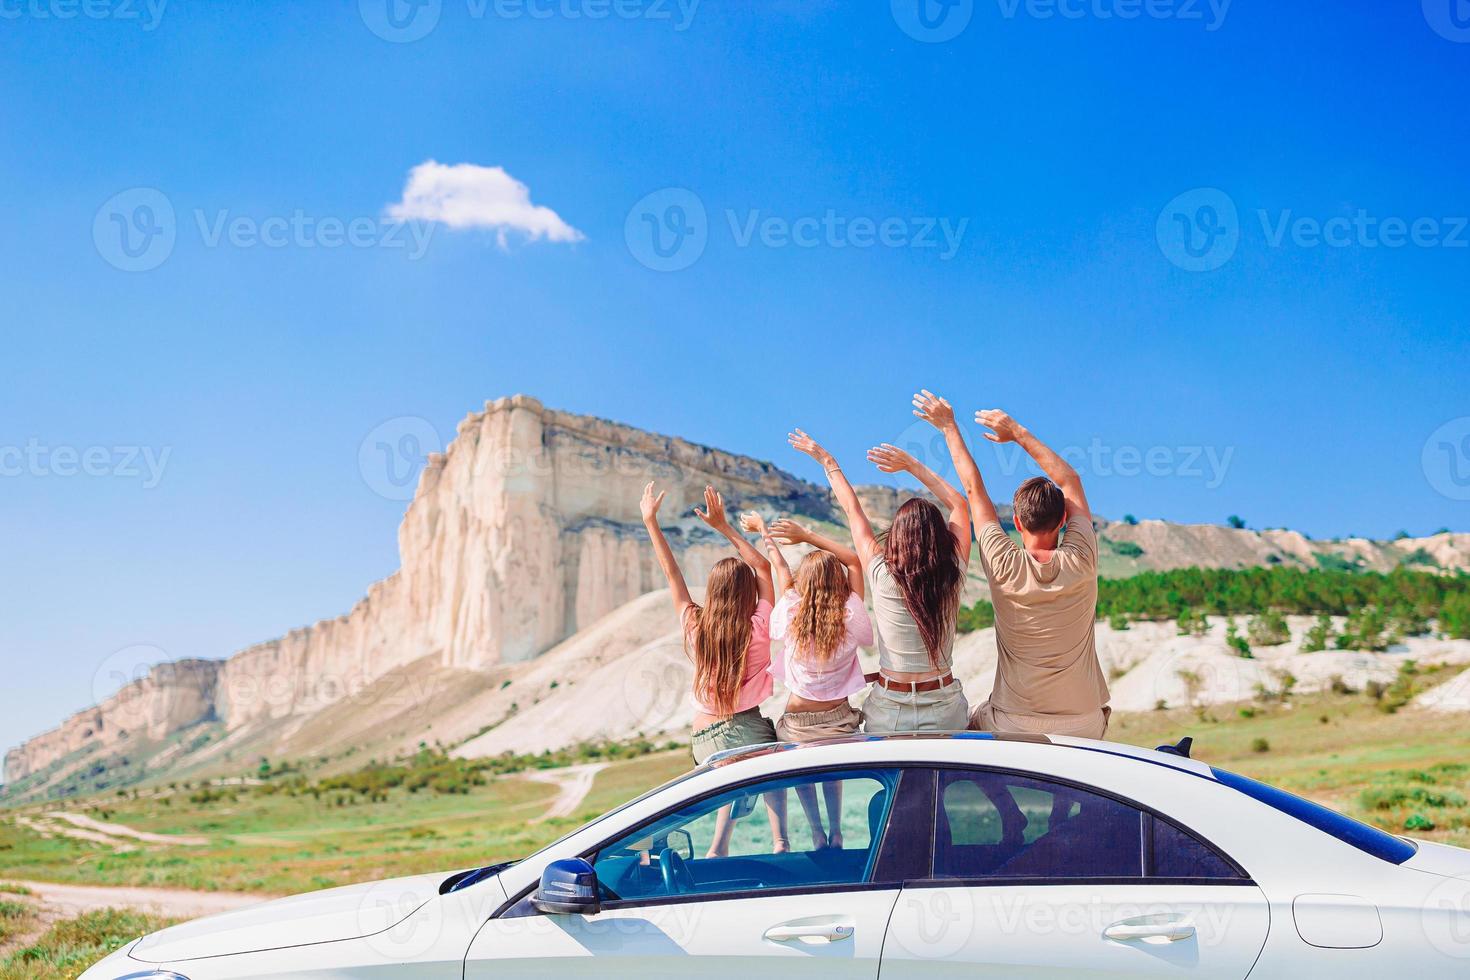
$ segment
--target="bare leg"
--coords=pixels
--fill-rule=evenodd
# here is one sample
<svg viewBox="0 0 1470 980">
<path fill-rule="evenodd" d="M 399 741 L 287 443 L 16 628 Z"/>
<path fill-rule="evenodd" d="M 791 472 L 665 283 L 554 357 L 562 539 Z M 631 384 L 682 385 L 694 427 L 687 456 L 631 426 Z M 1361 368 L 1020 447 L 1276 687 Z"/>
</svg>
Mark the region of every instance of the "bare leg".
<svg viewBox="0 0 1470 980">
<path fill-rule="evenodd" d="M 787 798 L 785 789 L 764 794 L 770 820 L 773 843 L 773 853 L 785 853 L 791 849 L 787 835 Z"/>
<path fill-rule="evenodd" d="M 815 787 L 810 784 L 802 784 L 795 789 L 811 830 L 813 850 L 819 850 L 827 846 L 828 839 L 823 827 L 820 808 Z"/>
<path fill-rule="evenodd" d="M 719 809 L 716 818 L 716 825 L 713 839 L 705 858 L 714 858 L 727 856 L 733 827 L 731 817 L 732 805 L 727 805 Z"/>
<path fill-rule="evenodd" d="M 823 793 L 826 803 L 830 831 L 828 835 L 828 846 L 837 849 L 841 849 L 843 845 L 843 839 L 841 827 L 842 785 L 841 781 L 836 779 L 823 783 Z"/>
</svg>

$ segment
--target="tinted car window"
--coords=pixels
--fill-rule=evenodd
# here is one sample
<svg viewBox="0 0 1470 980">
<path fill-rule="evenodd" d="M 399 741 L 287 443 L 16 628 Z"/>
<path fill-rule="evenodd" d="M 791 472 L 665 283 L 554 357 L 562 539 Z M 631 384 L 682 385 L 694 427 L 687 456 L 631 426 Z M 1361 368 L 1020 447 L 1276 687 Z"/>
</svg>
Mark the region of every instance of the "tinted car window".
<svg viewBox="0 0 1470 980">
<path fill-rule="evenodd" d="M 1143 876 L 1143 812 L 1107 797 L 1069 786 L 1006 773 L 975 771 L 941 771 L 933 874 L 939 878 L 1135 878 Z"/>
<path fill-rule="evenodd" d="M 1416 847 L 1411 843 L 1290 793 L 1239 775 L 1211 767 L 1212 771 L 1220 782 L 1369 854 L 1394 864 L 1402 864 L 1416 853 Z"/>
<path fill-rule="evenodd" d="M 1152 840 L 1149 875 L 1156 878 L 1223 879 L 1237 879 L 1243 877 L 1230 862 L 1211 847 L 1186 832 L 1162 819 L 1154 818 L 1149 821 L 1152 825 Z"/>
<path fill-rule="evenodd" d="M 898 784 L 897 770 L 818 772 L 766 781 L 704 799 L 647 823 L 600 849 L 592 860 L 605 901 L 633 901 L 863 883 L 870 880 L 877 849 Z"/>
</svg>

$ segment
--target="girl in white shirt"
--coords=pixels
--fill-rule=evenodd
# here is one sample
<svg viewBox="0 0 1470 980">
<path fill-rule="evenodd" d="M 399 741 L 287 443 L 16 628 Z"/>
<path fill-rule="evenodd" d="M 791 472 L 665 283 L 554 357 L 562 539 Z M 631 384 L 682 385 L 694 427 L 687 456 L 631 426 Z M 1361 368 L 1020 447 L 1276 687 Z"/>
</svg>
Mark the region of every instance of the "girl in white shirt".
<svg viewBox="0 0 1470 980">
<path fill-rule="evenodd" d="M 861 714 L 849 704 L 848 697 L 867 687 L 858 655 L 859 648 L 874 643 L 872 623 L 863 604 L 864 582 L 861 565 L 855 551 L 786 519 L 775 521 L 768 531 L 759 515 L 743 516 L 744 530 L 759 534 L 765 543 L 781 594 L 771 614 L 770 633 L 772 640 L 784 640 L 784 649 L 772 656 L 770 673 L 784 682 L 789 694 L 784 714 L 775 727 L 779 740 L 800 743 L 854 734 L 861 723 Z M 823 823 L 814 785 L 801 786 L 797 791 L 813 835 L 813 849 L 842 848 L 840 780 L 822 784 L 828 819 Z M 815 548 L 804 556 L 794 575 L 776 542 L 809 544 Z"/>
</svg>

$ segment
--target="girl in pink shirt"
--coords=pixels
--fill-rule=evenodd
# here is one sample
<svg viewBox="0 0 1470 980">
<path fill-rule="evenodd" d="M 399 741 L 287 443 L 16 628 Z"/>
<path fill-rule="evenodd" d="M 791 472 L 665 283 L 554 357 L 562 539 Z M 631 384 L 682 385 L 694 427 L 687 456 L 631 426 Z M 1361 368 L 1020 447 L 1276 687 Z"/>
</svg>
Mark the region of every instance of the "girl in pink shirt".
<svg viewBox="0 0 1470 980">
<path fill-rule="evenodd" d="M 774 594 L 769 561 L 727 522 L 722 497 L 710 486 L 705 487 L 705 510 L 694 509 L 694 514 L 732 543 L 741 557 L 720 559 L 712 568 L 707 580 L 704 605 L 694 602 L 672 550 L 658 523 L 658 509 L 665 496 L 650 482 L 643 490 L 640 509 L 658 561 L 668 581 L 694 671 L 692 751 L 697 764 L 702 764 L 716 751 L 777 741 L 774 726 L 759 710 L 759 703 L 771 695 L 769 624 Z M 775 853 L 788 851 L 785 791 L 766 795 Z M 708 857 L 721 857 L 727 853 L 732 826 L 729 806 L 719 811 Z"/>
<path fill-rule="evenodd" d="M 873 626 L 864 606 L 864 576 L 855 551 L 786 519 L 775 521 L 768 532 L 757 515 L 749 515 L 743 529 L 761 534 L 782 590 L 771 615 L 770 637 L 784 641 L 784 648 L 772 661 L 770 672 L 783 681 L 789 692 L 785 712 L 775 728 L 780 740 L 800 743 L 850 735 L 858 729 L 862 715 L 848 703 L 849 696 L 867 687 L 858 655 L 859 647 L 874 643 Z M 824 827 L 814 785 L 799 787 L 797 792 L 812 831 L 814 849 L 841 848 L 841 783 L 834 780 L 823 785 L 828 820 Z M 803 557 L 794 575 L 777 544 L 778 539 L 787 543 L 808 543 L 815 548 Z"/>
</svg>

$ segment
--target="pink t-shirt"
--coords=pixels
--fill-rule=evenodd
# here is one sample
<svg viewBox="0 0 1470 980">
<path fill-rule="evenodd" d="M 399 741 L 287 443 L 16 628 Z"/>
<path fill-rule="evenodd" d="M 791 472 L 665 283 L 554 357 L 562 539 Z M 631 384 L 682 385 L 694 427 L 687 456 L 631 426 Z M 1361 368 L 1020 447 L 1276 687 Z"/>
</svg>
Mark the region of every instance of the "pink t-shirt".
<svg viewBox="0 0 1470 980">
<path fill-rule="evenodd" d="M 738 693 L 734 710 L 738 713 L 757 706 L 773 693 L 773 684 L 769 669 L 771 661 L 771 625 L 772 605 L 762 598 L 757 604 L 752 620 L 752 634 L 746 657 L 744 678 Z M 711 715 L 719 715 L 717 711 L 701 703 L 697 697 L 691 697 L 691 702 L 697 711 Z"/>
<path fill-rule="evenodd" d="M 791 693 L 810 701 L 832 701 L 847 697 L 865 688 L 864 673 L 857 657 L 859 647 L 874 644 L 873 625 L 862 600 L 856 593 L 850 593 L 846 605 L 847 629 L 842 641 L 829 659 L 820 663 L 801 650 L 791 650 L 791 643 L 785 643 L 772 662 L 771 673 L 781 678 Z M 787 590 L 777 602 L 771 614 L 770 634 L 773 639 L 786 639 L 801 599 L 795 590 Z"/>
</svg>

